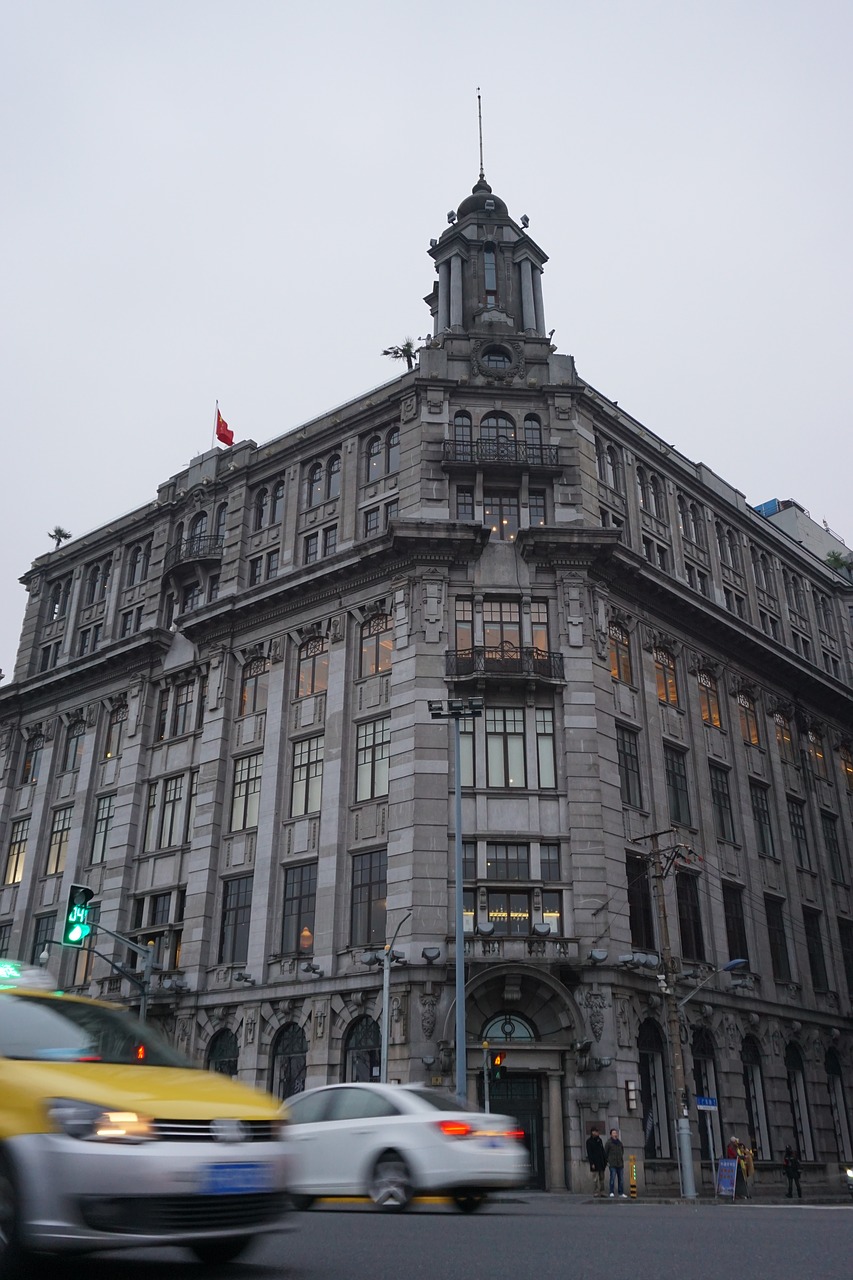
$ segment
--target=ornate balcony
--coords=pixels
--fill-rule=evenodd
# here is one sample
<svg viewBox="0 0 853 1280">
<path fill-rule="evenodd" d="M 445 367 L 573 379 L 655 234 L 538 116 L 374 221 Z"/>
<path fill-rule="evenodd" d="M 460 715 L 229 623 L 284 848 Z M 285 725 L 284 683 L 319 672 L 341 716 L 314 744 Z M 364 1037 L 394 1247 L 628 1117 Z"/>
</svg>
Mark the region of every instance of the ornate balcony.
<svg viewBox="0 0 853 1280">
<path fill-rule="evenodd" d="M 174 544 L 167 551 L 164 560 L 164 572 L 168 572 L 183 563 L 209 561 L 218 561 L 222 559 L 223 540 L 222 536 L 212 535 L 187 537 Z"/>
<path fill-rule="evenodd" d="M 533 647 L 520 647 L 505 643 L 496 647 L 478 647 L 462 650 L 449 650 L 446 654 L 446 676 L 450 678 L 489 677 L 532 679 L 541 679 L 555 681 L 564 679 L 564 662 L 562 653 L 546 651 Z"/>
<path fill-rule="evenodd" d="M 443 442 L 442 463 L 472 466 L 486 466 L 490 465 L 525 468 L 529 470 L 547 470 L 558 471 L 562 469 L 558 447 L 508 439 L 482 439 L 477 441 L 447 440 Z"/>
</svg>

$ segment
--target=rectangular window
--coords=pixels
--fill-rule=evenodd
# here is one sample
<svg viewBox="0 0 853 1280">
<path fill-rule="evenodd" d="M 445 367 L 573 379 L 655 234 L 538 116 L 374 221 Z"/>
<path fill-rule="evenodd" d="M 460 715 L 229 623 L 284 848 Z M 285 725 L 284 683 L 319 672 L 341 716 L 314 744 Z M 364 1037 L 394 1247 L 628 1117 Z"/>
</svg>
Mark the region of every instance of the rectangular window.
<svg viewBox="0 0 853 1280">
<path fill-rule="evenodd" d="M 456 492 L 456 519 L 459 521 L 474 521 L 474 495 L 473 490 L 465 488 L 459 488 Z"/>
<path fill-rule="evenodd" d="M 513 656 L 519 650 L 521 642 L 521 630 L 520 607 L 518 603 L 510 601 L 484 601 L 483 608 L 484 643 L 487 649 L 496 651 L 496 656 Z"/>
<path fill-rule="evenodd" d="M 41 962 L 41 956 L 48 944 L 55 938 L 57 914 L 53 913 L 48 915 L 36 917 L 32 948 L 30 958 L 30 963 L 35 966 L 39 966 Z"/>
<path fill-rule="evenodd" d="M 247 958 L 251 912 L 253 880 L 251 874 L 224 881 L 223 892 L 220 943 L 218 957 L 218 964 L 234 964 L 245 963 Z"/>
<path fill-rule="evenodd" d="M 249 562 L 248 586 L 252 587 L 261 583 L 263 575 L 263 557 L 260 556 L 252 558 Z"/>
<path fill-rule="evenodd" d="M 161 689 L 159 693 L 158 702 L 158 707 L 155 734 L 155 740 L 160 741 L 165 740 L 167 733 L 168 721 L 169 689 Z"/>
<path fill-rule="evenodd" d="M 19 883 L 22 878 L 27 848 L 30 824 L 30 816 L 15 820 L 12 824 L 10 843 L 7 858 L 3 883 L 7 885 Z"/>
<path fill-rule="evenodd" d="M 792 977 L 785 929 L 783 901 L 775 898 L 765 897 L 765 908 L 774 980 L 789 983 Z"/>
<path fill-rule="evenodd" d="M 701 715 L 704 723 L 717 728 L 722 727 L 717 682 L 715 678 L 707 672 L 700 670 L 697 674 L 697 682 L 699 689 Z"/>
<path fill-rule="evenodd" d="M 522 788 L 526 787 L 524 728 L 524 712 L 522 708 L 487 708 L 485 718 L 487 761 L 487 786 L 499 788 Z"/>
<path fill-rule="evenodd" d="M 115 795 L 101 796 L 97 801 L 91 859 L 92 864 L 101 863 L 106 859 L 109 843 L 109 837 L 114 815 Z"/>
<path fill-rule="evenodd" d="M 828 987 L 827 974 L 823 944 L 821 933 L 821 913 L 804 907 L 803 912 L 803 923 L 812 984 L 815 991 L 826 991 Z"/>
<path fill-rule="evenodd" d="M 399 502 L 395 500 L 385 504 L 383 511 L 383 526 L 387 530 L 392 520 L 397 519 L 399 512 Z"/>
<path fill-rule="evenodd" d="M 209 577 L 207 585 L 207 603 L 213 603 L 218 599 L 220 586 L 220 575 L 216 574 Z"/>
<path fill-rule="evenodd" d="M 814 730 L 809 730 L 807 736 L 807 752 L 812 771 L 817 778 L 827 779 L 828 775 L 826 758 L 823 739 L 819 733 Z"/>
<path fill-rule="evenodd" d="M 113 759 L 121 754 L 125 726 L 128 718 L 128 709 L 126 704 L 117 706 L 110 712 L 104 749 L 104 759 Z"/>
<path fill-rule="evenodd" d="M 463 879 L 475 879 L 477 875 L 476 841 L 462 841 L 462 849 Z"/>
<path fill-rule="evenodd" d="M 178 819 L 178 811 L 183 792 L 183 775 L 177 776 L 164 780 L 163 800 L 160 818 L 160 826 L 158 848 L 168 848 L 180 842 L 181 829 Z"/>
<path fill-rule="evenodd" d="M 642 808 L 642 795 L 637 732 L 618 725 L 616 729 L 618 762 L 622 803 L 633 808 Z"/>
<path fill-rule="evenodd" d="M 390 670 L 393 656 L 394 639 L 392 627 L 393 621 L 390 615 L 379 614 L 371 618 L 361 626 L 361 650 L 359 671 L 360 677 L 369 677 Z"/>
<path fill-rule="evenodd" d="M 338 533 L 337 526 L 331 526 L 323 530 L 323 557 L 329 557 L 335 554 L 337 549 L 337 539 Z"/>
<path fill-rule="evenodd" d="M 801 802 L 788 797 L 787 802 L 789 825 L 793 842 L 796 861 L 799 867 L 806 870 L 812 870 L 812 866 L 807 831 L 805 812 L 805 805 Z"/>
<path fill-rule="evenodd" d="M 745 743 L 754 746 L 760 746 L 759 728 L 754 698 L 742 692 L 737 695 L 742 736 Z"/>
<path fill-rule="evenodd" d="M 143 851 L 148 852 L 154 849 L 155 845 L 156 819 L 158 784 L 154 782 L 149 784 L 147 798 L 143 842 Z"/>
<path fill-rule="evenodd" d="M 49 844 L 46 875 L 59 875 L 64 871 L 70 834 L 73 806 L 68 806 L 54 811 Z"/>
<path fill-rule="evenodd" d="M 626 859 L 627 892 L 632 946 L 645 951 L 654 952 L 656 948 L 652 894 L 647 861 L 639 855 L 628 853 Z"/>
<path fill-rule="evenodd" d="M 484 493 L 484 522 L 498 540 L 513 542 L 517 534 L 519 525 L 519 502 L 517 494 L 495 493 Z"/>
<path fill-rule="evenodd" d="M 633 681 L 629 633 L 624 627 L 617 623 L 611 622 L 608 629 L 609 641 L 610 671 L 613 679 L 631 685 Z"/>
<path fill-rule="evenodd" d="M 775 849 L 768 795 L 768 789 L 764 786 L 754 782 L 750 782 L 749 787 L 757 851 L 760 856 L 771 858 L 775 857 Z"/>
<path fill-rule="evenodd" d="M 536 739 L 538 772 L 538 785 L 541 790 L 557 788 L 554 740 L 554 715 L 551 709 L 536 708 L 535 713 Z"/>
<path fill-rule="evenodd" d="M 486 850 L 487 855 L 486 872 L 487 878 L 491 880 L 508 881 L 528 880 L 530 876 L 529 855 L 529 848 L 528 844 L 503 843 L 488 843 Z"/>
<path fill-rule="evenodd" d="M 735 835 L 733 814 L 730 795 L 728 770 L 713 764 L 709 766 L 712 806 L 714 814 L 715 827 L 717 838 L 734 843 Z"/>
<path fill-rule="evenodd" d="M 307 565 L 315 563 L 318 559 L 319 547 L 319 533 L 313 532 L 305 537 L 303 541 L 303 564 Z"/>
<path fill-rule="evenodd" d="M 24 786 L 37 783 L 39 777 L 45 740 L 42 734 L 34 733 L 28 738 L 25 751 L 20 785 Z"/>
<path fill-rule="evenodd" d="M 317 863 L 311 863 L 287 868 L 285 874 L 282 949 L 284 955 L 312 955 L 314 948 L 315 913 L 317 878 Z"/>
<path fill-rule="evenodd" d="M 549 924 L 551 936 L 562 937 L 564 933 L 562 919 L 562 893 L 554 890 L 548 890 L 542 892 L 542 913 L 543 923 Z"/>
<path fill-rule="evenodd" d="M 195 691 L 195 681 L 189 681 L 178 685 L 175 690 L 172 715 L 172 736 L 180 736 L 190 731 L 193 725 L 192 711 Z"/>
<path fill-rule="evenodd" d="M 675 658 L 669 650 L 662 648 L 655 648 L 653 652 L 658 699 L 661 703 L 675 707 L 679 706 L 679 698 L 676 671 Z"/>
<path fill-rule="evenodd" d="M 470 651 L 473 647 L 473 602 L 468 598 L 457 598 L 455 602 L 455 646 L 458 651 Z"/>
<path fill-rule="evenodd" d="M 543 843 L 540 847 L 540 877 L 545 882 L 561 880 L 560 849 L 559 844 Z"/>
<path fill-rule="evenodd" d="M 495 934 L 502 936 L 528 936 L 530 932 L 530 894 L 526 891 L 515 891 L 491 890 L 487 894 L 488 914 L 488 922 L 493 925 Z"/>
<path fill-rule="evenodd" d="M 262 752 L 235 760 L 232 802 L 231 823 L 231 832 L 257 827 L 259 807 L 263 758 Z"/>
<path fill-rule="evenodd" d="M 842 918 L 838 918 L 838 924 L 842 961 L 847 986 L 848 998 L 853 1002 L 853 922 Z M 0 949 L 0 955 L 4 954 Z"/>
<path fill-rule="evenodd" d="M 0 924 L 0 959 L 8 958 L 11 947 L 12 921 L 7 921 Z"/>
<path fill-rule="evenodd" d="M 43 672 L 54 669 L 57 665 L 60 649 L 60 641 L 55 641 L 41 648 L 39 670 Z"/>
<path fill-rule="evenodd" d="M 61 768 L 62 772 L 79 770 L 82 759 L 84 738 L 84 725 L 78 721 L 73 724 L 69 725 L 66 731 L 65 746 Z"/>
<path fill-rule="evenodd" d="M 292 817 L 300 816 L 320 810 L 324 759 L 324 734 L 298 741 L 294 745 L 294 761 L 290 812 Z"/>
<path fill-rule="evenodd" d="M 845 858 L 843 857 L 838 834 L 838 821 L 835 815 L 821 812 L 821 824 L 824 843 L 829 860 L 831 876 L 833 880 L 844 885 L 849 885 L 849 876 Z"/>
<path fill-rule="evenodd" d="M 794 744 L 790 722 L 783 714 L 776 713 L 774 717 L 777 746 L 781 760 L 792 765 L 797 764 L 797 754 Z"/>
<path fill-rule="evenodd" d="M 149 904 L 149 927 L 164 926 L 170 922 L 171 892 L 152 894 Z"/>
<path fill-rule="evenodd" d="M 531 492 L 528 499 L 529 507 L 529 524 L 531 528 L 543 527 L 547 524 L 546 509 L 546 501 L 545 494 L 540 492 Z"/>
<path fill-rule="evenodd" d="M 191 770 L 185 818 L 183 843 L 187 844 L 191 842 L 195 819 L 199 778 L 199 769 Z"/>
<path fill-rule="evenodd" d="M 460 735 L 460 778 L 462 787 L 473 787 L 475 783 L 475 737 L 473 720 L 464 719 L 459 723 Z"/>
<path fill-rule="evenodd" d="M 280 555 L 278 550 L 272 550 L 267 553 L 265 560 L 265 576 L 267 580 L 275 577 L 278 572 Z"/>
<path fill-rule="evenodd" d="M 386 887 L 387 855 L 383 850 L 354 856 L 352 862 L 351 946 L 384 946 L 386 941 Z"/>
<path fill-rule="evenodd" d="M 677 872 L 676 877 L 676 892 L 682 957 L 695 961 L 704 961 L 705 955 L 701 919 L 698 877 L 688 872 Z"/>
<path fill-rule="evenodd" d="M 475 894 L 474 890 L 463 890 L 463 932 L 466 934 L 473 934 L 474 928 L 474 910 Z"/>
<path fill-rule="evenodd" d="M 313 638 L 300 645 L 298 661 L 296 698 L 302 698 L 326 691 L 328 682 L 328 666 L 329 662 L 328 641 L 324 638 Z"/>
<path fill-rule="evenodd" d="M 743 890 L 740 886 L 724 881 L 722 885 L 723 902 L 729 959 L 744 959 L 749 962 L 743 901 L 744 895 Z"/>
<path fill-rule="evenodd" d="M 357 735 L 356 800 L 359 801 L 388 795 L 389 784 L 390 738 L 390 716 L 358 725 Z"/>
<path fill-rule="evenodd" d="M 675 748 L 665 745 L 664 750 L 665 771 L 670 819 L 673 824 L 687 826 L 691 824 L 690 802 L 686 766 L 686 756 L 684 752 Z"/>
<path fill-rule="evenodd" d="M 379 532 L 380 524 L 380 514 L 378 506 L 365 511 L 363 525 L 364 537 L 369 537 L 373 536 Z"/>
</svg>

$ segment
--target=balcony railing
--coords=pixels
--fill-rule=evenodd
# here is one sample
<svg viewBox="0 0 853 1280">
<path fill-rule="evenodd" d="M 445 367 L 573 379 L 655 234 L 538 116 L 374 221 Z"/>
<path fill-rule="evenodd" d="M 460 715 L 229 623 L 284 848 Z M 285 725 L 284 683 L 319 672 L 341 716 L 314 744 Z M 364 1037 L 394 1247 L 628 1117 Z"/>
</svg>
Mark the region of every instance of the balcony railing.
<svg viewBox="0 0 853 1280">
<path fill-rule="evenodd" d="M 481 936 L 469 934 L 464 938 L 464 955 L 471 960 L 509 962 L 519 963 L 531 959 L 540 959 L 548 961 L 577 961 L 579 957 L 579 944 L 577 939 L 552 936 L 539 937 Z M 453 958 L 455 953 L 453 942 L 448 940 L 448 959 Z"/>
<path fill-rule="evenodd" d="M 506 439 L 482 439 L 475 441 L 447 440 L 443 441 L 443 461 L 462 464 L 500 464 L 533 468 L 560 468 L 559 447 Z"/>
<path fill-rule="evenodd" d="M 170 547 L 166 553 L 164 560 L 164 573 L 181 563 L 191 561 L 220 560 L 222 556 L 223 540 L 222 535 L 207 535 L 201 536 L 195 535 L 181 540 Z"/>
<path fill-rule="evenodd" d="M 451 678 L 486 676 L 533 678 L 561 681 L 564 677 L 564 662 L 562 654 L 543 650 L 533 647 L 520 647 L 505 643 L 496 647 L 478 647 L 461 650 L 449 650 L 446 654 L 446 675 Z"/>
</svg>

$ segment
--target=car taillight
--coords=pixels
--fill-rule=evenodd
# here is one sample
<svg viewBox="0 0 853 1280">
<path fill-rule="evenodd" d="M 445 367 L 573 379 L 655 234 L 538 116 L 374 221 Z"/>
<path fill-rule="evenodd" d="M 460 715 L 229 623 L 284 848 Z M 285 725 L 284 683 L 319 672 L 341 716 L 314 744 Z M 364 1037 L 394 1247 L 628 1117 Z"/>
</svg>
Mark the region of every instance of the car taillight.
<svg viewBox="0 0 853 1280">
<path fill-rule="evenodd" d="M 505 1137 L 519 1140 L 523 1140 L 524 1136 L 524 1131 L 521 1129 L 512 1130 L 506 1131 L 504 1135 Z"/>
<path fill-rule="evenodd" d="M 438 1123 L 438 1127 L 443 1134 L 449 1137 L 468 1137 L 473 1131 L 472 1126 L 464 1121 L 454 1120 L 443 1120 Z"/>
</svg>

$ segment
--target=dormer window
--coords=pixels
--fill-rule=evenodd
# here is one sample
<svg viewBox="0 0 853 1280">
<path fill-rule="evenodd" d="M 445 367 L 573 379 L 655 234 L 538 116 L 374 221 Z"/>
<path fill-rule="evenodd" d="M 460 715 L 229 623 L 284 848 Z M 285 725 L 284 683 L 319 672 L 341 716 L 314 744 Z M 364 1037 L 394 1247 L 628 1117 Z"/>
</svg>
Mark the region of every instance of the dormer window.
<svg viewBox="0 0 853 1280">
<path fill-rule="evenodd" d="M 497 305 L 496 260 L 495 246 L 491 244 L 485 244 L 483 251 L 485 298 L 485 306 L 491 309 Z"/>
</svg>

